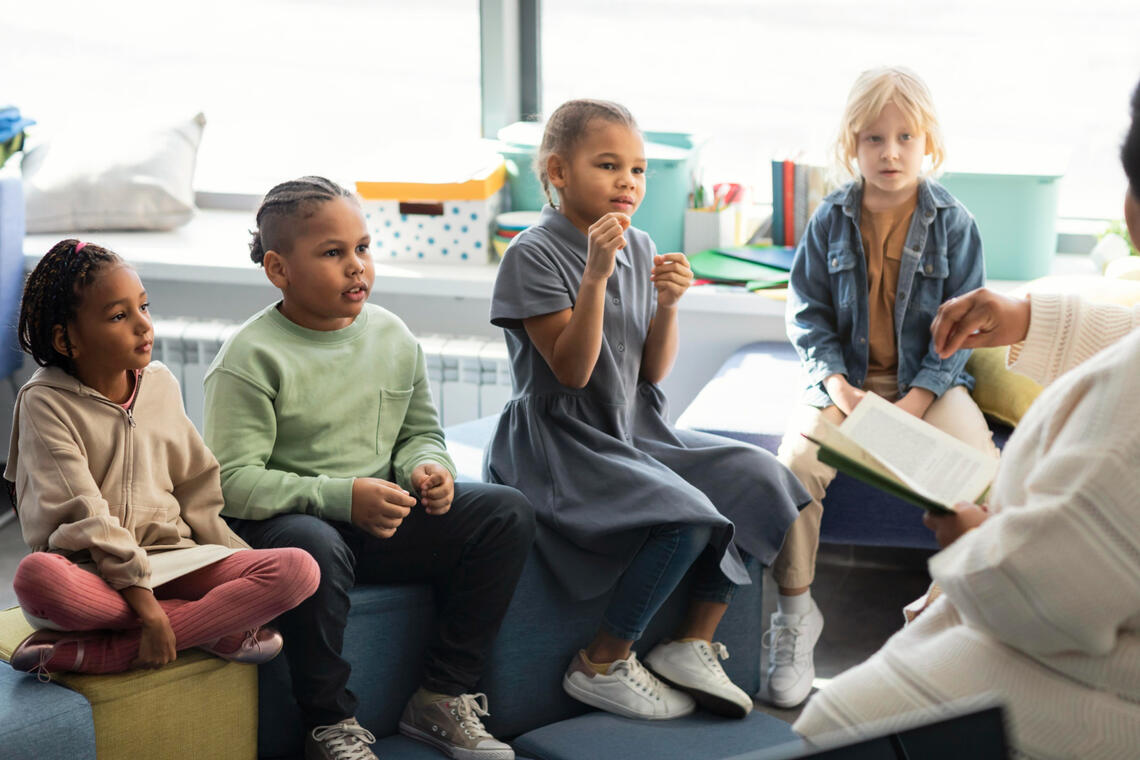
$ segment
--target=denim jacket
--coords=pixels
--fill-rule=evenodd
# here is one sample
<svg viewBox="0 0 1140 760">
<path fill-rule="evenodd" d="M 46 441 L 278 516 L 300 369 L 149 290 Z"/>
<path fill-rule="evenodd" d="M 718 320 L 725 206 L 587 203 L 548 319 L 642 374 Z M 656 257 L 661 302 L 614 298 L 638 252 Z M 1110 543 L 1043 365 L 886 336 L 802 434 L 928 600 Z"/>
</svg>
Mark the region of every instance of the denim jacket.
<svg viewBox="0 0 1140 760">
<path fill-rule="evenodd" d="M 854 387 L 863 387 L 867 376 L 869 321 L 867 268 L 859 226 L 863 181 L 855 181 L 828 195 L 808 222 L 793 259 L 786 315 L 787 332 L 802 361 L 806 375 L 805 402 L 820 408 L 833 404 L 822 383 L 831 374 L 843 374 Z M 962 349 L 943 361 L 933 349 L 930 326 L 941 303 L 985 284 L 981 238 L 972 216 L 941 184 L 925 178 L 919 182 L 916 206 L 904 245 L 896 295 L 894 322 L 898 361 L 897 374 L 900 396 L 913 387 L 927 388 L 938 397 L 955 384 L 973 388 L 973 378 L 963 370 L 970 352 Z"/>
</svg>

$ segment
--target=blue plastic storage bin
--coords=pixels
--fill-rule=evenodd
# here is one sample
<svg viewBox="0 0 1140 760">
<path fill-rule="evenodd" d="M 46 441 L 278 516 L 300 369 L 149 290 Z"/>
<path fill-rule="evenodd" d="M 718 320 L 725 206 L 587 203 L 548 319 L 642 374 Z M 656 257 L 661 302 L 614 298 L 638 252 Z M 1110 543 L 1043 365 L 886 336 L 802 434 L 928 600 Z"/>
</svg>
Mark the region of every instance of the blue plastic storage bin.
<svg viewBox="0 0 1140 760">
<path fill-rule="evenodd" d="M 633 223 L 651 236 L 660 252 L 681 251 L 683 247 L 684 213 L 691 190 L 691 178 L 697 169 L 700 151 L 707 139 L 690 133 L 646 131 L 647 187 L 645 199 L 633 218 Z M 543 125 L 533 122 L 516 122 L 500 130 L 497 136 L 501 144 L 500 151 L 506 160 L 512 210 L 540 210 L 546 202 L 541 186 L 532 169 L 532 164 L 542 137 Z"/>
<path fill-rule="evenodd" d="M 988 278 L 1004 280 L 1029 280 L 1049 274 L 1056 249 L 1056 227 L 1059 174 L 999 174 L 955 172 L 942 176 L 939 180 L 974 216 L 981 234 Z"/>
</svg>

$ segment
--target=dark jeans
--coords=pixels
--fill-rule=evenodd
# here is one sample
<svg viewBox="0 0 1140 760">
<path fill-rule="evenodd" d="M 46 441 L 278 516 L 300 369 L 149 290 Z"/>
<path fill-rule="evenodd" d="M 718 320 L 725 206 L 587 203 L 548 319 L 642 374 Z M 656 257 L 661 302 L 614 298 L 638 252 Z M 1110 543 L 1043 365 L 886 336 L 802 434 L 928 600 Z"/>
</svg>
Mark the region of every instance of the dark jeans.
<svg viewBox="0 0 1140 760">
<path fill-rule="evenodd" d="M 439 625 L 428 648 L 423 687 L 450 696 L 473 691 L 508 606 L 534 537 L 534 515 L 528 500 L 514 488 L 490 484 L 457 482 L 451 510 L 441 517 L 428 515 L 417 505 L 390 539 L 379 539 L 347 523 L 323 520 L 306 514 L 287 514 L 261 521 L 229 520 L 235 531 L 255 548 L 291 546 L 306 549 L 316 560 L 322 573 L 319 588 L 310 598 L 275 621 L 287 641 L 284 653 L 291 671 L 294 695 L 309 726 L 333 724 L 356 714 L 357 698 L 346 688 L 351 666 L 340 654 L 349 610 L 348 590 L 356 583 L 371 584 L 425 581 L 433 583 L 437 592 Z"/>
<path fill-rule="evenodd" d="M 645 542 L 619 580 L 603 617 L 603 626 L 611 635 L 624 640 L 638 640 L 659 609 L 691 568 L 694 578 L 689 600 L 729 603 L 736 587 L 720 570 L 718 557 L 708 546 L 712 530 L 707 526 L 679 524 L 664 524 L 652 528 Z"/>
</svg>

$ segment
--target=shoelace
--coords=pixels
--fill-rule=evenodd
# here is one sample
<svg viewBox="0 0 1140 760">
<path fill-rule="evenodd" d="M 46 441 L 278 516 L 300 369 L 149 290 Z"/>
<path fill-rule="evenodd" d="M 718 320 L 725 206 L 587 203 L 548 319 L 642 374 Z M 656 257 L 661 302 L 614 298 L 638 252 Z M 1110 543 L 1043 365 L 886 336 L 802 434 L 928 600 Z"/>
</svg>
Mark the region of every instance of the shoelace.
<svg viewBox="0 0 1140 760">
<path fill-rule="evenodd" d="M 798 625 L 792 626 L 781 626 L 773 625 L 762 635 L 762 647 L 771 649 L 771 660 L 773 664 L 781 666 L 794 664 L 797 657 L 797 645 L 803 632 L 802 628 Z"/>
<path fill-rule="evenodd" d="M 260 642 L 257 638 L 257 634 L 260 630 L 258 627 L 245 632 L 242 643 L 239 647 L 239 649 L 245 646 L 247 642 L 252 642 L 252 644 L 260 653 Z"/>
<path fill-rule="evenodd" d="M 636 653 L 632 653 L 626 660 L 617 661 L 613 667 L 612 674 L 625 678 L 642 691 L 655 699 L 660 699 L 663 691 L 663 685 L 661 681 L 643 666 L 637 658 Z"/>
<path fill-rule="evenodd" d="M 331 755 L 337 760 L 369 760 L 376 756 L 367 748 L 377 740 L 373 734 L 358 724 L 346 723 L 342 722 L 334 725 L 316 727 L 312 733 L 314 739 L 325 745 Z"/>
<path fill-rule="evenodd" d="M 484 738 L 493 738 L 481 721 L 481 717 L 489 715 L 488 701 L 485 693 L 476 693 L 472 694 L 462 694 L 453 701 L 453 711 L 464 734 L 473 739 Z"/>
<path fill-rule="evenodd" d="M 703 658 L 705 659 L 716 676 L 719 681 L 730 682 L 730 680 L 718 661 L 729 659 L 729 654 L 727 648 L 720 642 L 712 642 L 708 644 L 699 641 L 699 649 Z"/>
<path fill-rule="evenodd" d="M 37 665 L 30 672 L 36 676 L 37 682 L 48 683 L 51 681 L 51 673 L 47 667 L 47 663 L 55 654 L 56 646 L 41 651 Z M 71 669 L 77 671 L 80 665 L 83 661 L 85 643 L 81 639 L 75 642 L 77 645 L 77 650 L 74 662 Z"/>
</svg>

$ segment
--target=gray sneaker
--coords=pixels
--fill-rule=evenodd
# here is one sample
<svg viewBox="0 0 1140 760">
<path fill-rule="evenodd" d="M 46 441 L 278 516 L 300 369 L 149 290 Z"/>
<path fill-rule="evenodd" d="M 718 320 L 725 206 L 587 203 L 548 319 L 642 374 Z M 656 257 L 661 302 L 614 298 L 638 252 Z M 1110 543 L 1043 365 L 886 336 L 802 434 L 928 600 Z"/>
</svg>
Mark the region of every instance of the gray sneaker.
<svg viewBox="0 0 1140 760">
<path fill-rule="evenodd" d="M 304 760 L 378 760 L 377 756 L 368 747 L 376 741 L 373 734 L 361 726 L 354 717 L 332 725 L 316 727 L 306 735 Z"/>
<path fill-rule="evenodd" d="M 409 700 L 399 722 L 399 732 L 410 738 L 430 744 L 448 756 L 457 760 L 514 760 L 515 755 L 510 746 L 497 740 L 486 729 L 479 718 L 489 715 L 486 694 L 478 693 L 445 698 L 417 708 L 414 698 Z"/>
</svg>

